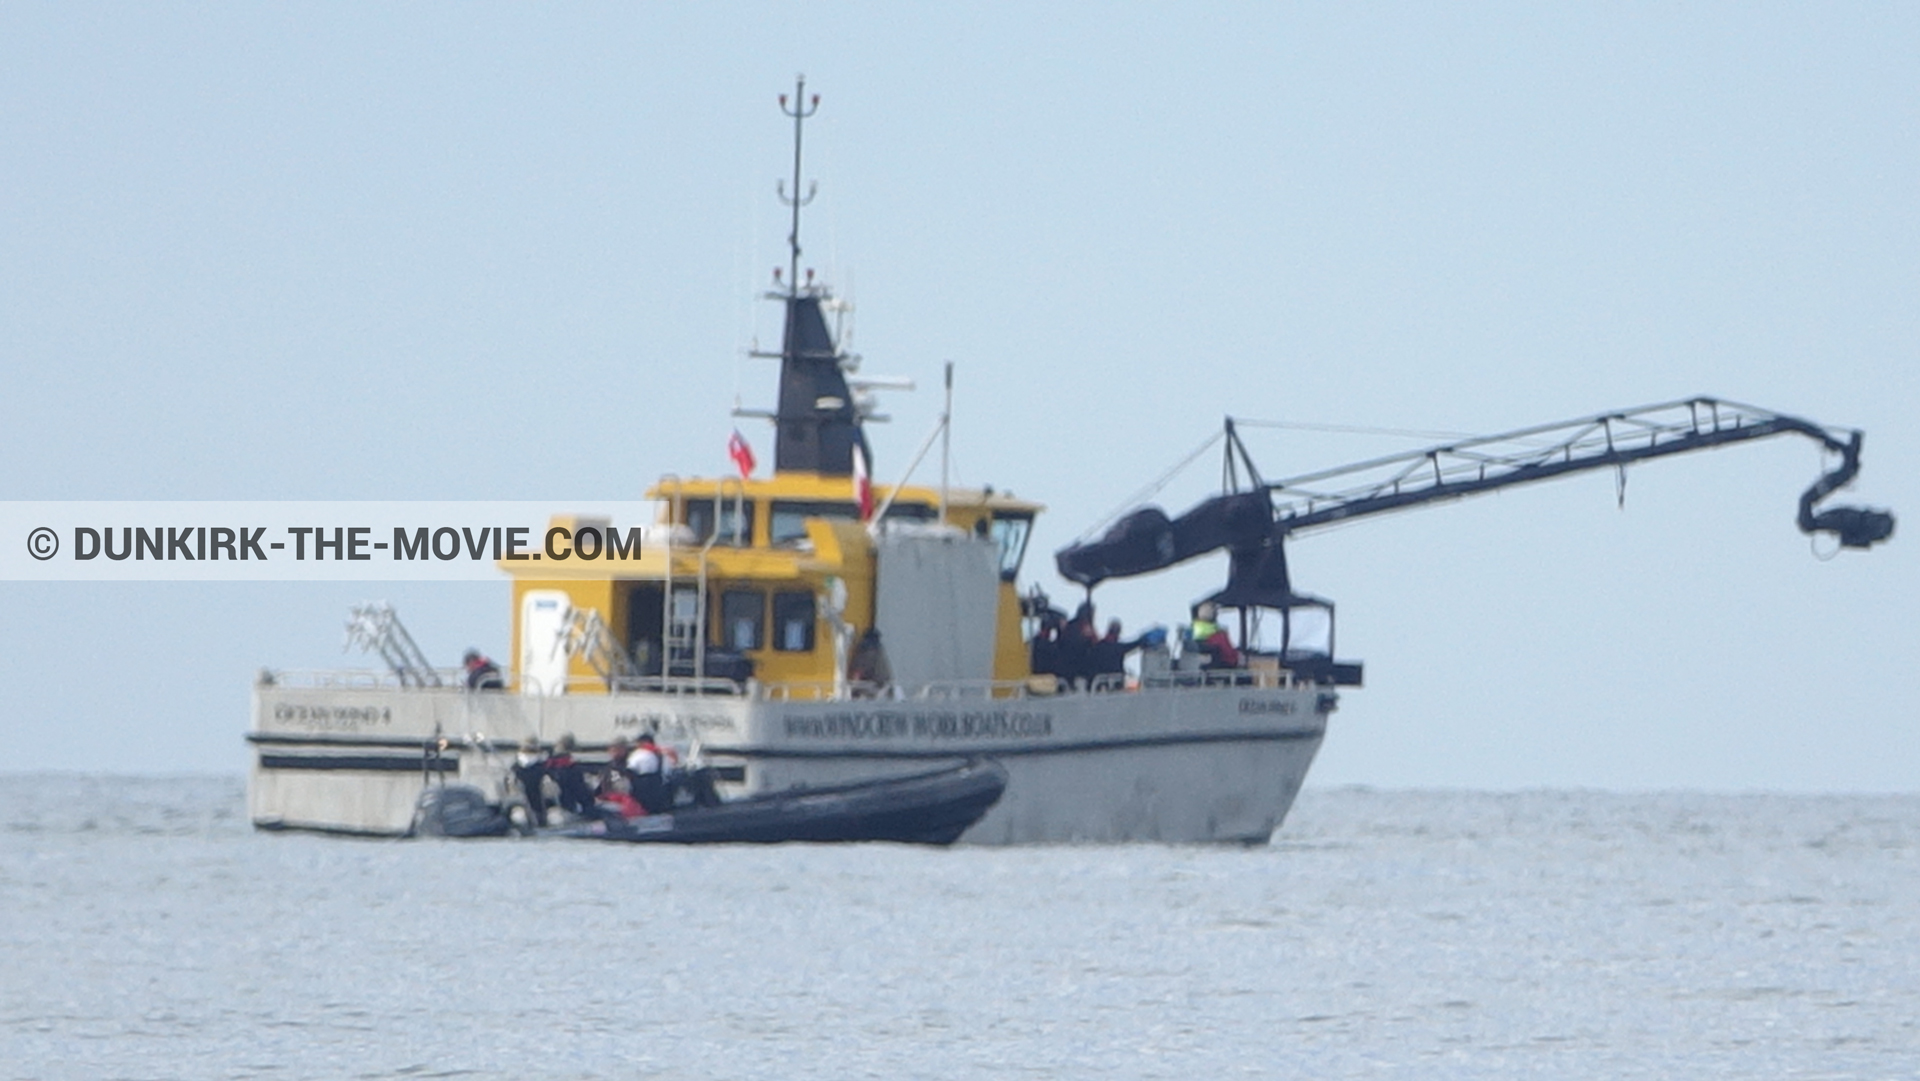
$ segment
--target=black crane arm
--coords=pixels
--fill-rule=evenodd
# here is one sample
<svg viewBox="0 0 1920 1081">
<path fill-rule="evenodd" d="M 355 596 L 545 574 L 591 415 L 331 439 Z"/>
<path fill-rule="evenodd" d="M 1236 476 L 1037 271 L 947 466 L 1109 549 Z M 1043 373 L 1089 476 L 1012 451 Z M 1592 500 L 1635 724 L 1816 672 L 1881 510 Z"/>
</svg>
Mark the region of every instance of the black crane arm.
<svg viewBox="0 0 1920 1081">
<path fill-rule="evenodd" d="M 1832 430 L 1804 419 L 1717 399 L 1701 397 L 1468 439 L 1271 482 L 1261 480 L 1228 424 L 1228 454 L 1238 449 L 1254 485 L 1206 500 L 1175 519 L 1150 506 L 1124 516 L 1098 540 L 1070 546 L 1055 554 L 1061 575 L 1089 587 L 1107 578 L 1147 573 L 1224 547 L 1233 553 L 1233 582 L 1265 581 L 1260 593 L 1287 592 L 1282 541 L 1294 532 L 1567 475 L 1789 433 L 1804 435 L 1841 456 L 1841 463 L 1811 486 L 1800 498 L 1798 525 L 1807 534 L 1830 533 L 1844 547 L 1864 549 L 1891 536 L 1894 516 L 1882 509 L 1844 506 L 1815 513 L 1815 505 L 1851 481 L 1858 471 L 1862 432 Z"/>
</svg>

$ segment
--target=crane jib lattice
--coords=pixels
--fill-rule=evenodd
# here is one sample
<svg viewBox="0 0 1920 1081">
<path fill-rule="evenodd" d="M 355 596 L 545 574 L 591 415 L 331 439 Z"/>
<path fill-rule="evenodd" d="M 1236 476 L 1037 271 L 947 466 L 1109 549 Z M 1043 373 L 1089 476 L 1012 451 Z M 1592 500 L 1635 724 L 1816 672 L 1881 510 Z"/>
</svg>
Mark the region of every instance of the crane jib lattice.
<svg viewBox="0 0 1920 1081">
<path fill-rule="evenodd" d="M 1841 456 L 1841 463 L 1802 493 L 1797 523 L 1805 533 L 1832 535 L 1843 547 L 1864 549 L 1891 536 L 1895 519 L 1885 510 L 1847 505 L 1816 511 L 1815 505 L 1852 480 L 1858 471 L 1862 432 L 1827 428 L 1807 420 L 1720 399 L 1699 397 L 1446 443 L 1274 481 L 1264 481 L 1227 420 L 1227 475 L 1233 489 L 1244 471 L 1249 486 L 1208 499 L 1175 519 L 1150 506 L 1124 516 L 1098 540 L 1063 548 L 1055 557 L 1063 577 L 1090 586 L 1106 578 L 1145 573 L 1224 547 L 1246 564 L 1257 551 L 1274 554 L 1289 534 L 1415 506 L 1454 499 L 1599 468 L 1621 468 L 1637 462 L 1784 434 L 1800 434 Z"/>
</svg>

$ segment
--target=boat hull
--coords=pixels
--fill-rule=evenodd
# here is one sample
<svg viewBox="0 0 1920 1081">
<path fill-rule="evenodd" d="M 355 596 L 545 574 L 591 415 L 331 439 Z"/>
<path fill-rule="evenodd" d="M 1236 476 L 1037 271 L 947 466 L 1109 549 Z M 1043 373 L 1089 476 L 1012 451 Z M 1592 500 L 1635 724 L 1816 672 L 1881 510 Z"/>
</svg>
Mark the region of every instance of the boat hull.
<svg viewBox="0 0 1920 1081">
<path fill-rule="evenodd" d="M 250 814 L 258 826 L 375 835 L 404 835 L 426 783 L 457 780 L 503 795 L 513 747 L 529 735 L 549 743 L 565 733 L 574 736 L 588 757 L 611 740 L 654 730 L 668 743 L 700 750 L 730 799 L 925 773 L 988 757 L 1007 771 L 1006 793 L 960 837 L 961 843 L 1004 844 L 1095 842 L 1263 843 L 1284 819 L 1322 741 L 1335 696 L 1316 686 L 1221 685 L 1010 698 L 804 701 L 649 693 L 544 697 L 395 688 L 260 686 L 255 691 Z"/>
</svg>

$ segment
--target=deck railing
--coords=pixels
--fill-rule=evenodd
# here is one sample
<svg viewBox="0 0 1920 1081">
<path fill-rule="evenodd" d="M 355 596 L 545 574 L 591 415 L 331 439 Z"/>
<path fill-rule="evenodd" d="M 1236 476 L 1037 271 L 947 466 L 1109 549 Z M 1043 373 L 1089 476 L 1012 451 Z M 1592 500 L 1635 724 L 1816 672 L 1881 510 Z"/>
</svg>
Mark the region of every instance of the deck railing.
<svg viewBox="0 0 1920 1081">
<path fill-rule="evenodd" d="M 964 680 L 934 681 L 915 687 L 885 686 L 868 683 L 848 683 L 837 693 L 832 681 L 739 682 L 717 678 L 665 677 L 620 677 L 610 683 L 598 677 L 569 676 L 563 695 L 531 695 L 527 697 L 623 696 L 632 694 L 745 698 L 749 700 L 791 702 L 866 700 L 941 701 L 1024 699 L 1080 694 L 1126 693 L 1141 688 L 1153 690 L 1240 687 L 1285 688 L 1308 684 L 1285 670 L 1215 669 L 1157 672 L 1141 680 L 1107 673 L 1077 686 L 1047 675 L 1021 680 Z M 312 690 L 371 690 L 402 691 L 410 695 L 461 695 L 475 693 L 466 689 L 463 669 L 438 669 L 444 684 L 438 687 L 403 685 L 392 673 L 370 669 L 262 669 L 257 680 L 260 686 Z M 508 676 L 507 691 L 517 695 L 522 689 L 519 678 Z"/>
<path fill-rule="evenodd" d="M 459 668 L 440 668 L 432 670 L 441 677 L 442 685 L 422 687 L 402 683 L 399 677 L 390 671 L 371 669 L 270 669 L 262 668 L 256 678 L 256 685 L 263 687 L 284 687 L 298 689 L 360 689 L 405 690 L 410 693 L 433 694 L 458 694 L 464 692 L 465 671 Z"/>
</svg>

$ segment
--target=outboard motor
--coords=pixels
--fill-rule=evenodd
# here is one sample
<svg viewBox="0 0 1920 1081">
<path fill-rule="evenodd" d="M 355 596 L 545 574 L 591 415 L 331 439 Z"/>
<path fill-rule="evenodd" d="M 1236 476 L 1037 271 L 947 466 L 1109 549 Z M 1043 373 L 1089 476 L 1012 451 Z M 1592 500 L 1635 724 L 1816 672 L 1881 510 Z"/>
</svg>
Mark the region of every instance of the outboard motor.
<svg viewBox="0 0 1920 1081">
<path fill-rule="evenodd" d="M 488 801 L 479 789 L 466 785 L 433 785 L 423 791 L 417 804 L 410 835 L 432 837 L 463 838 L 504 836 L 513 829 L 509 817 Z"/>
</svg>

